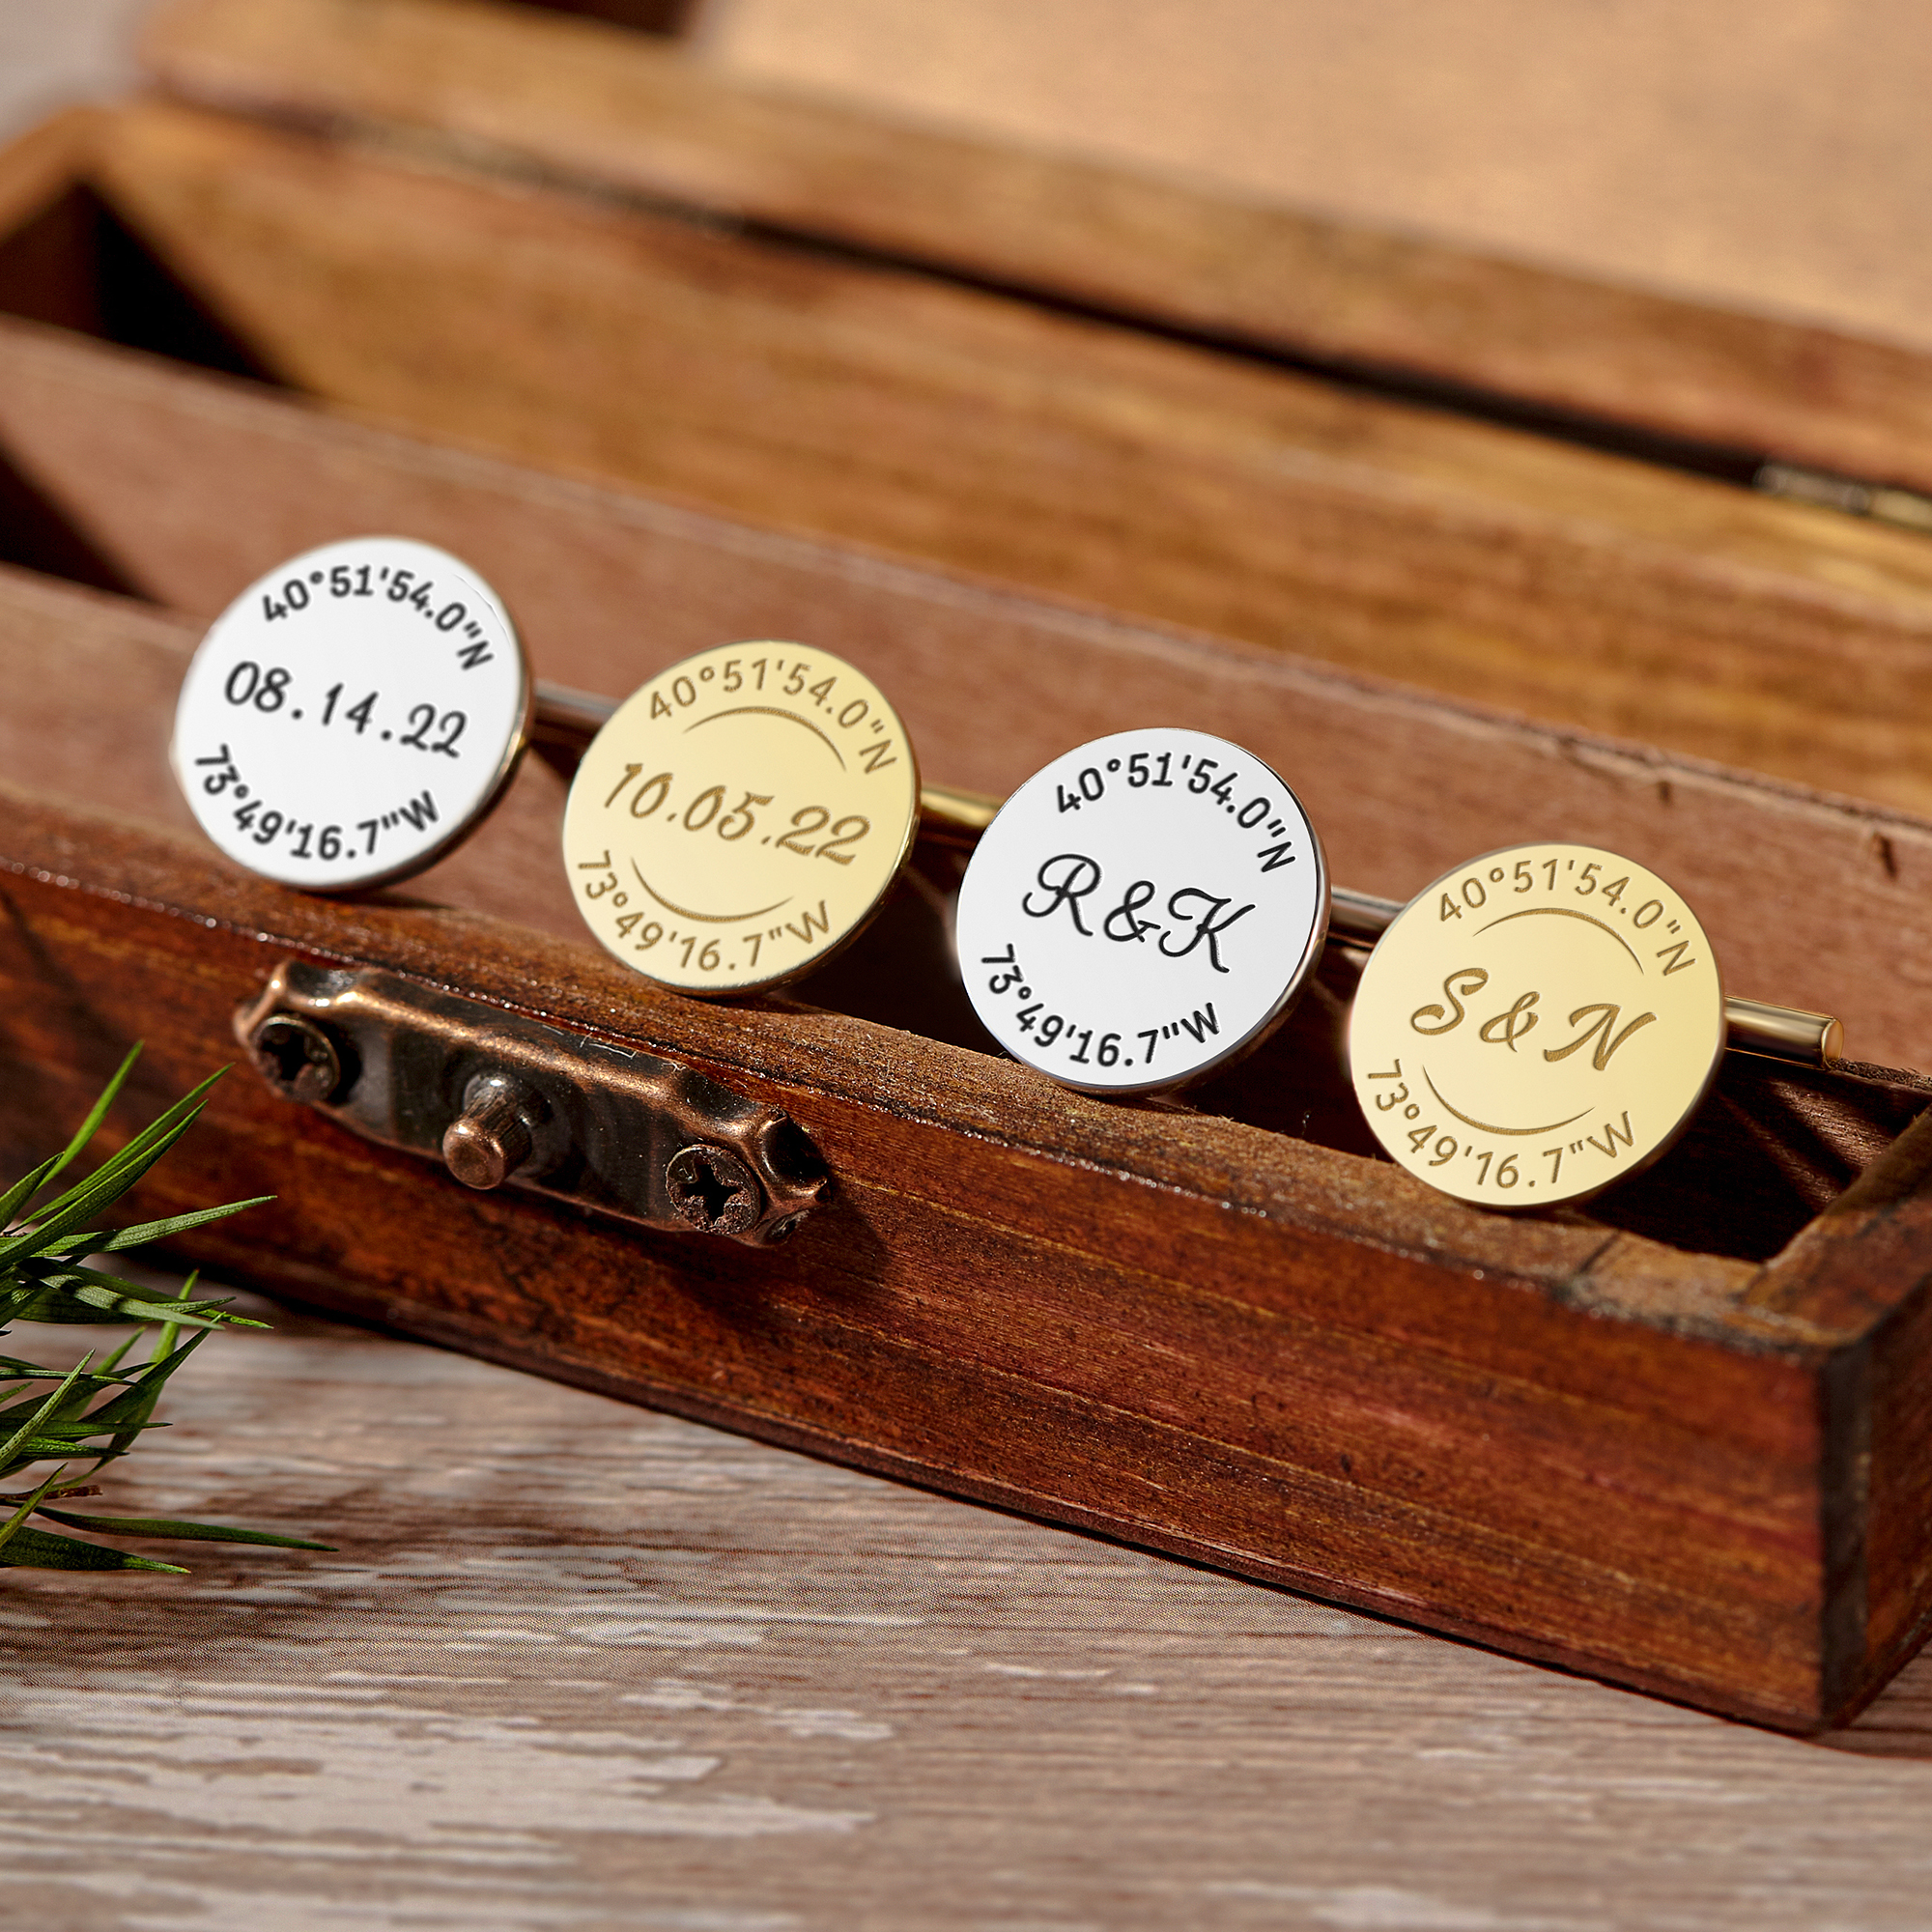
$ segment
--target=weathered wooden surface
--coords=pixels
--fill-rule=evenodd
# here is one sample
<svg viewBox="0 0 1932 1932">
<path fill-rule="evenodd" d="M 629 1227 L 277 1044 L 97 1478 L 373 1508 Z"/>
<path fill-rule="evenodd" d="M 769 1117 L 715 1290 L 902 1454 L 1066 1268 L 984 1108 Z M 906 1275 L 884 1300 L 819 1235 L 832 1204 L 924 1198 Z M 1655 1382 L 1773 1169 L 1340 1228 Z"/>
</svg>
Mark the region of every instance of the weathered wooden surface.
<svg viewBox="0 0 1932 1932">
<path fill-rule="evenodd" d="M 95 136 L 95 116 L 85 108 L 73 108 L 56 114 L 0 148 L 0 231 L 9 231 L 34 215 L 63 192 L 84 167 Z"/>
<path fill-rule="evenodd" d="M 100 1505 L 187 1512 L 323 1537 L 337 1554 L 191 1549 L 189 1578 L 5 1575 L 0 1603 L 9 1689 L 0 1705 L 0 1851 L 17 1921 L 76 1932 L 331 1932 L 338 1927 L 805 1932 L 1186 1926 L 1212 1932 L 1763 1932 L 1764 1927 L 1920 1932 L 1932 1782 L 1932 1659 L 1915 1663 L 1853 1727 L 1809 1744 L 1759 1732 L 1200 1570 L 929 1494 L 477 1362 L 279 1311 L 274 1334 L 218 1340 L 173 1385 L 157 1431 Z"/>
<path fill-rule="evenodd" d="M 1880 1648 L 1889 1633 L 1902 1638 L 1915 1627 L 1932 1552 L 1926 1531 L 1932 1520 L 1932 1470 L 1886 1446 L 1902 1440 L 1891 1424 L 1909 1415 L 1928 1413 L 1928 1390 L 1932 1388 L 1932 1297 L 1919 1297 L 1901 1310 L 1889 1347 L 1879 1351 L 1855 1351 L 1824 1381 L 1825 1401 L 1866 1411 L 1875 1419 L 1869 1444 L 1847 1436 L 1835 1485 L 1872 1496 L 1888 1526 L 1854 1558 L 1864 1571 L 1862 1617 Z M 1932 1118 L 1922 1114 L 1877 1161 L 1798 1237 L 1751 1288 L 1747 1298 L 1759 1307 L 1805 1306 L 1814 1319 L 1855 1321 L 1873 1311 L 1873 1288 L 1895 1271 L 1899 1256 L 1919 1250 L 1932 1220 Z"/>
<path fill-rule="evenodd" d="M 1648 431 L 1813 464 L 1878 480 L 1932 485 L 1932 357 L 1822 328 L 1735 314 L 1298 213 L 1127 172 L 931 131 L 738 79 L 701 60 L 585 24 L 536 20 L 516 9 L 431 0 L 175 0 L 151 22 L 144 48 L 149 67 L 176 93 L 246 111 L 392 126 L 446 138 L 464 154 L 658 196 L 1129 315 L 1347 364 L 1394 369 Z M 849 6 L 826 25 L 837 59 L 865 75 Z"/>
<path fill-rule="evenodd" d="M 108 116 L 87 172 L 111 206 L 265 368 L 332 403 L 557 468 L 707 502 L 750 521 L 839 537 L 1525 711 L 1844 789 L 1924 805 L 1926 666 L 1932 659 L 1932 546 L 1908 533 L 1383 401 L 895 270 L 831 260 L 578 197 L 413 166 L 338 143 L 156 104 Z M 53 476 L 65 500 L 121 495 L 133 469 L 80 462 L 82 428 L 20 401 L 7 428 L 24 468 Z M 18 275 L 6 301 L 39 314 Z"/>
</svg>

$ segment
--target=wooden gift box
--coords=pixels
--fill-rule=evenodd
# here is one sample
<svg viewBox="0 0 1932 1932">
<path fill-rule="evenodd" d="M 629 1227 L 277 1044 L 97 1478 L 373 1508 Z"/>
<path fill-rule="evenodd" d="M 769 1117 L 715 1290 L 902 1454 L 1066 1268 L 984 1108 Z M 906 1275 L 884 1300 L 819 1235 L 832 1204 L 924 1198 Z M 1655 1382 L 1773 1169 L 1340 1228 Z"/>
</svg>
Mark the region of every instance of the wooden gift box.
<svg viewBox="0 0 1932 1932">
<path fill-rule="evenodd" d="M 162 11 L 149 58 L 170 97 L 61 119 L 0 158 L 0 428 L 5 508 L 4 1151 L 24 1160 L 139 1035 L 151 1104 L 234 1053 L 234 1021 L 290 961 L 446 1005 L 479 1054 L 558 1037 L 661 1056 L 795 1123 L 830 1178 L 830 1196 L 781 1247 L 660 1231 L 514 1186 L 482 1194 L 240 1071 L 140 1201 L 144 1212 L 266 1190 L 275 1206 L 196 1236 L 192 1256 L 284 1293 L 799 1446 L 1787 1727 L 1841 1719 L 1912 1654 L 1928 1614 L 1930 1128 L 1919 1125 L 1927 1009 L 1926 546 L 1911 527 L 1932 475 L 1926 364 L 1875 345 L 1637 298 L 758 98 L 615 32 L 474 6 L 208 0 Z M 857 949 L 783 997 L 712 1007 L 651 991 L 587 940 L 554 854 L 568 757 L 529 757 L 497 817 L 429 875 L 349 902 L 307 898 L 240 875 L 195 836 L 164 765 L 172 695 L 201 624 L 257 573 L 302 546 L 365 529 L 418 535 L 476 559 L 512 604 L 543 677 L 617 695 L 678 654 L 732 637 L 803 636 L 850 656 L 896 696 L 933 780 L 997 793 L 1081 737 L 1156 721 L 1223 731 L 1293 773 L 1345 885 L 1401 897 L 1467 854 L 1529 835 L 1610 843 L 1678 882 L 1719 943 L 1732 990 L 1839 1014 L 1859 1062 L 1818 1070 L 1735 1053 L 1690 1135 L 1657 1169 L 1581 1210 L 1505 1219 L 1435 1196 L 1371 1153 L 1335 1046 L 1355 961 L 1344 948 L 1278 1040 L 1178 1108 L 1110 1105 L 1062 1092 L 986 1050 L 947 961 L 943 842 Z M 1747 492 L 1768 458 L 1776 483 L 1883 513 L 1888 524 Z"/>
</svg>

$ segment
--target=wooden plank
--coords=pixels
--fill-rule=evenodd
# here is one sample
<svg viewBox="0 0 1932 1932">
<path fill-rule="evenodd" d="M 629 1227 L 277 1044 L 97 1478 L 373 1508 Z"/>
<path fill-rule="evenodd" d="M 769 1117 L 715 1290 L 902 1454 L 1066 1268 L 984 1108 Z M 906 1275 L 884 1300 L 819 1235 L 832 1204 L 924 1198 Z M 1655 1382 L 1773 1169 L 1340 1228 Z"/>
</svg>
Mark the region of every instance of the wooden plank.
<svg viewBox="0 0 1932 1932">
<path fill-rule="evenodd" d="M 732 637 L 804 636 L 845 653 L 895 694 L 935 780 L 1001 794 L 1082 737 L 1149 723 L 1183 724 L 1236 738 L 1289 772 L 1322 832 L 1338 880 L 1401 899 L 1471 854 L 1536 834 L 1619 848 L 1679 883 L 1716 939 L 1732 990 L 1840 1015 L 1855 1057 L 1903 1066 L 1922 1065 L 1932 923 L 1932 834 L 1920 819 L 1745 779 L 1681 757 L 1517 722 L 1288 657 L 1148 626 L 717 519 L 648 497 L 534 474 L 481 457 L 335 420 L 243 385 L 217 383 L 18 326 L 0 328 L 0 441 L 126 578 L 164 603 L 210 617 L 247 582 L 298 549 L 365 529 L 389 528 L 487 559 L 547 678 L 620 696 L 672 658 Z M 531 790 L 525 833 L 451 860 L 466 902 L 565 933 L 578 927 L 546 852 L 561 792 Z M 115 810 L 170 810 L 156 728 L 139 790 L 100 794 Z M 12 649 L 31 653 L 32 625 L 55 621 L 47 595 L 14 580 L 35 613 L 14 618 Z M 1792 690 L 1792 712 L 1818 716 L 1825 694 Z"/>
<path fill-rule="evenodd" d="M 270 367 L 329 401 L 556 468 L 705 501 L 738 517 L 861 541 L 1098 604 L 1313 655 L 1541 716 L 1925 808 L 1932 800 L 1918 721 L 1931 713 L 1932 546 L 1900 532 L 1329 389 L 994 298 L 698 233 L 678 223 L 399 169 L 335 146 L 163 107 L 116 115 L 93 176 L 112 205 Z"/>
<path fill-rule="evenodd" d="M 82 330 L 99 331 L 99 316 L 94 289 L 93 265 L 87 258 L 92 224 L 88 213 L 74 204 L 73 185 L 84 176 L 98 134 L 101 110 L 79 106 L 53 116 L 0 151 L 0 243 L 7 305 L 11 312 Z"/>
<path fill-rule="evenodd" d="M 1197 184 L 1210 194 L 1278 205 L 1699 303 L 1814 323 L 1927 352 L 1932 287 L 1917 258 L 1919 208 L 1932 192 L 1932 170 L 1915 151 L 1919 18 L 1904 0 L 1873 0 L 1855 32 L 1836 32 L 1796 0 L 1706 0 L 1698 8 L 1613 17 L 1587 10 L 1554 13 L 1532 0 L 1464 0 L 1452 16 L 1423 0 L 1384 0 L 1366 17 L 1343 0 L 1302 0 L 1290 12 L 1259 0 L 1201 0 L 1184 14 L 1122 14 L 1091 0 L 1038 0 L 990 33 L 969 0 L 936 0 L 913 13 L 886 0 L 735 0 L 707 22 L 701 57 L 724 73 L 995 142 L 1076 154 Z"/>
<path fill-rule="evenodd" d="M 663 197 L 1118 313 L 1343 365 L 1393 371 L 1627 427 L 1824 468 L 1865 479 L 1932 489 L 1932 357 L 1830 329 L 1738 314 L 1208 193 L 1151 177 L 939 133 L 724 77 L 698 60 L 585 23 L 533 19 L 518 9 L 450 0 L 171 0 L 150 20 L 144 48 L 150 69 L 175 93 L 247 112 L 395 127 L 440 137 L 467 165 L 488 160 Z"/>
<path fill-rule="evenodd" d="M 0 1843 L 22 1921 L 122 1932 L 157 1916 L 207 1928 L 419 1922 L 603 1932 L 615 1925 L 812 1932 L 985 1925 L 1183 1925 L 1204 1932 L 1693 1924 L 1702 1932 L 1763 1932 L 1828 1923 L 1907 1932 L 1922 1923 L 1929 1659 L 1825 1750 L 1143 1552 L 945 1498 L 449 1353 L 259 1305 L 275 1332 L 213 1344 L 173 1383 L 149 1444 L 116 1471 L 100 1506 L 255 1522 L 337 1543 L 335 1555 L 194 1548 L 188 1578 L 7 1576 L 8 1750 L 0 1762 Z"/>
</svg>

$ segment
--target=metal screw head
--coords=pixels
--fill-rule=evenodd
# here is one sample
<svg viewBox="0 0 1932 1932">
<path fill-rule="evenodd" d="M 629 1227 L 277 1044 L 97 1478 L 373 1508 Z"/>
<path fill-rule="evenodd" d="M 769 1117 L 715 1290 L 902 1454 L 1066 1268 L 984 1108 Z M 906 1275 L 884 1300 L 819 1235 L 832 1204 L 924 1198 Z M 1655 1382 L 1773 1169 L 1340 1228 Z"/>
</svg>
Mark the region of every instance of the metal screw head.
<svg viewBox="0 0 1932 1932">
<path fill-rule="evenodd" d="M 749 1165 L 737 1153 L 717 1145 L 698 1143 L 682 1149 L 668 1161 L 664 1177 L 672 1207 L 697 1232 L 729 1236 L 741 1234 L 754 1224 L 763 1210 L 762 1189 Z"/>
<path fill-rule="evenodd" d="M 342 1083 L 342 1062 L 335 1044 L 322 1028 L 304 1016 L 277 1012 L 265 1020 L 247 1041 L 253 1062 L 267 1083 L 290 1099 L 319 1105 L 332 1097 Z"/>
</svg>

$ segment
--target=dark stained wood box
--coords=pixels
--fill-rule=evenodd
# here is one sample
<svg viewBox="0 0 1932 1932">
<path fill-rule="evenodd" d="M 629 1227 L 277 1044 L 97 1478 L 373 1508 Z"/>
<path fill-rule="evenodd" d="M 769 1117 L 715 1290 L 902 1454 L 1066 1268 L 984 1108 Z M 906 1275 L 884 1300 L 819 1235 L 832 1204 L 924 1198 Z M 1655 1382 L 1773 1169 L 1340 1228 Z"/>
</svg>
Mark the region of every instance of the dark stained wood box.
<svg viewBox="0 0 1932 1932">
<path fill-rule="evenodd" d="M 746 94 L 615 30 L 423 0 L 199 0 L 162 10 L 149 54 L 170 96 L 63 118 L 0 156 L 0 1149 L 23 1160 L 139 1035 L 150 1103 L 233 1055 L 232 1016 L 286 959 L 385 970 L 503 1013 L 665 1054 L 792 1117 L 827 1162 L 835 1198 L 780 1249 L 645 1231 L 509 1189 L 483 1195 L 237 1075 L 142 1200 L 153 1211 L 259 1188 L 275 1206 L 197 1236 L 192 1256 L 277 1291 L 739 1429 L 1775 1724 L 1814 1728 L 1848 1716 L 1914 1651 L 1931 1609 L 1932 1126 L 1918 1122 L 1932 994 L 1932 549 L 1909 525 L 1932 480 L 1932 367 L 1900 352 L 1473 261 Z M 922 846 L 921 876 L 844 960 L 781 998 L 713 1007 L 652 991 L 587 940 L 554 857 L 565 771 L 533 755 L 485 830 L 422 879 L 348 902 L 312 899 L 242 876 L 198 840 L 165 769 L 172 696 L 201 624 L 258 572 L 303 546 L 368 529 L 417 535 L 475 559 L 508 598 L 545 678 L 619 695 L 676 655 L 733 637 L 802 636 L 850 656 L 895 695 L 933 780 L 997 793 L 1083 736 L 1156 722 L 1224 732 L 1293 776 L 1344 885 L 1401 897 L 1470 852 L 1531 836 L 1611 844 L 1679 883 L 1719 943 L 1731 991 L 1839 1014 L 1857 1062 L 1813 1071 L 1735 1052 L 1693 1131 L 1657 1169 L 1578 1212 L 1502 1218 L 1435 1196 L 1371 1153 L 1336 1049 L 1354 963 L 1342 948 L 1286 1033 L 1177 1110 L 1066 1094 L 987 1050 L 950 967 L 942 906 L 957 855 Z M 1862 478 L 1889 526 L 1749 492 L 1767 460 Z"/>
</svg>

